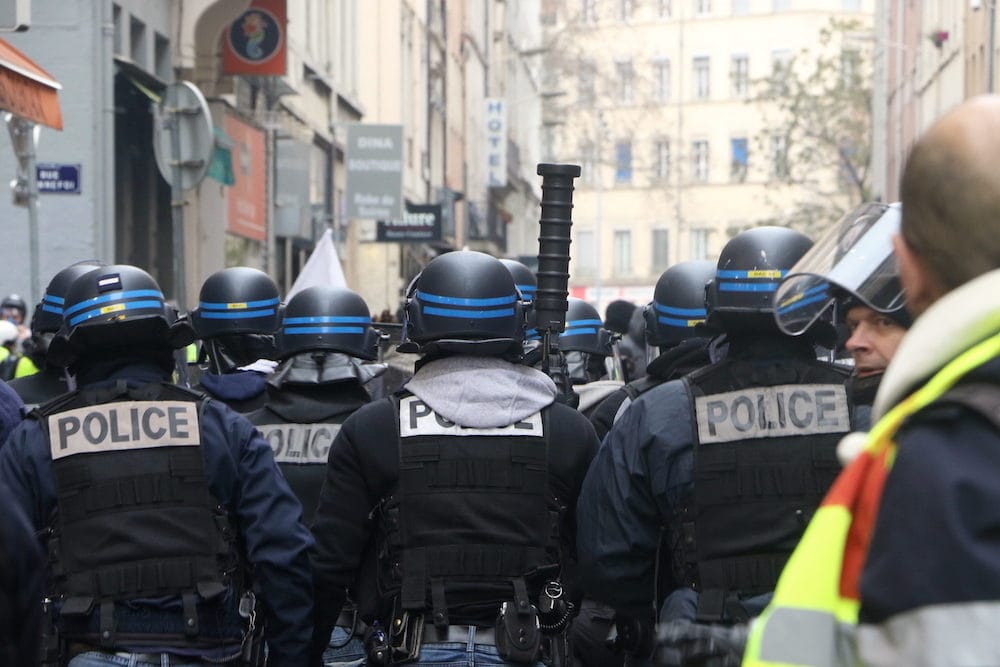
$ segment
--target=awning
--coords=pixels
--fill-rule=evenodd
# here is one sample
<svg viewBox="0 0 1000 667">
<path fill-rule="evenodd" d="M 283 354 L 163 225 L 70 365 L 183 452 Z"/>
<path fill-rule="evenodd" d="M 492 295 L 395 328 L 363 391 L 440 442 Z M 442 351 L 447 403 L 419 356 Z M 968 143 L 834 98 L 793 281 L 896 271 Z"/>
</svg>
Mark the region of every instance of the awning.
<svg viewBox="0 0 1000 667">
<path fill-rule="evenodd" d="M 51 75 L 6 41 L 0 38 L 0 110 L 7 111 L 27 120 L 59 130 L 63 128 L 61 112 L 57 93 L 62 87 Z"/>
</svg>

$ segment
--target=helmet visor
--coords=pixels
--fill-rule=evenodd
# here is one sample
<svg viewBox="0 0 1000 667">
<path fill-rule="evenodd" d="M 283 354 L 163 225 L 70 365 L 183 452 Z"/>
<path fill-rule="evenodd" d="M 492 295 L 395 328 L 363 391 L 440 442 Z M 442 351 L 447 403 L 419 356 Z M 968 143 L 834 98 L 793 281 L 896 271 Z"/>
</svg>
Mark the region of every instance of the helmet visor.
<svg viewBox="0 0 1000 667">
<path fill-rule="evenodd" d="M 897 268 L 892 246 L 892 236 L 899 232 L 900 208 L 898 204 L 869 203 L 861 205 L 846 215 L 822 237 L 790 271 L 775 292 L 775 315 L 778 326 L 786 334 L 799 335 L 808 330 L 840 298 L 850 296 L 876 311 L 890 314 L 904 306 L 904 297 L 899 281 Z"/>
</svg>

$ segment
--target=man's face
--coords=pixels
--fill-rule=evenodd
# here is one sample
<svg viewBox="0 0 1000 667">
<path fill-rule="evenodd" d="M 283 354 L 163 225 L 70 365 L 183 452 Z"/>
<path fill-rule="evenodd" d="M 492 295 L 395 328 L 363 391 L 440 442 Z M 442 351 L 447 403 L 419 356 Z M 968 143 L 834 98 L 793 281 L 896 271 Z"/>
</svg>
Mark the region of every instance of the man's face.
<svg viewBox="0 0 1000 667">
<path fill-rule="evenodd" d="M 855 306 L 848 310 L 845 320 L 851 334 L 844 347 L 851 353 L 855 364 L 855 373 L 859 378 L 883 372 L 894 355 L 899 344 L 906 332 L 905 328 L 888 316 L 865 306 Z"/>
<path fill-rule="evenodd" d="M 24 319 L 21 311 L 15 308 L 7 307 L 2 309 L 2 318 L 11 322 L 17 325 L 21 325 Z"/>
</svg>

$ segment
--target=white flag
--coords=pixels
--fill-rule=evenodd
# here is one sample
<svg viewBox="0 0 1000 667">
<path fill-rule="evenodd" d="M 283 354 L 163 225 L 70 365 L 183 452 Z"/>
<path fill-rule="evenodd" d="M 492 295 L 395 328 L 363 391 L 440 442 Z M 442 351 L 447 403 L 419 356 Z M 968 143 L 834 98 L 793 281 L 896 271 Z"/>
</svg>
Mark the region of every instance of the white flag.
<svg viewBox="0 0 1000 667">
<path fill-rule="evenodd" d="M 347 288 L 346 282 L 337 252 L 332 240 L 332 230 L 328 229 L 323 234 L 303 268 L 285 297 L 286 302 L 303 289 L 318 285 L 323 285 L 341 288 Z"/>
</svg>

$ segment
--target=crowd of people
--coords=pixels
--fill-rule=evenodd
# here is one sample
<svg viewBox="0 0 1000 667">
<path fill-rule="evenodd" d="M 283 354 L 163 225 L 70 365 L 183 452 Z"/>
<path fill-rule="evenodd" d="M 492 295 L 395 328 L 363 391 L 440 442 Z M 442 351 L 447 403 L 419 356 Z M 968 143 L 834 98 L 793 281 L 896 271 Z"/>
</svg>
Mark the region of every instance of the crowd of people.
<svg viewBox="0 0 1000 667">
<path fill-rule="evenodd" d="M 1000 665 L 1000 643 L 991 631 L 1000 617 L 1000 307 L 993 301 L 1000 278 L 1000 183 L 991 145 L 1000 141 L 1000 97 L 969 100 L 940 120 L 914 147 L 903 174 L 900 204 L 864 203 L 815 241 L 792 229 L 760 226 L 735 234 L 715 261 L 685 261 L 665 269 L 645 307 L 613 302 L 603 318 L 590 303 L 569 298 L 563 325 L 542 327 L 533 315 L 536 276 L 523 264 L 463 250 L 438 256 L 410 283 L 401 308 L 399 353 L 417 356 L 412 375 L 399 379 L 383 361 L 388 309 L 375 319 L 361 297 L 348 289 L 312 286 L 283 303 L 277 285 L 261 270 L 236 266 L 209 276 L 189 314 L 172 309 L 155 280 L 140 267 L 80 261 L 52 277 L 32 317 L 16 294 L 0 303 L 0 440 L 0 664 L 17 666 L 370 665 L 729 666 Z"/>
</svg>

